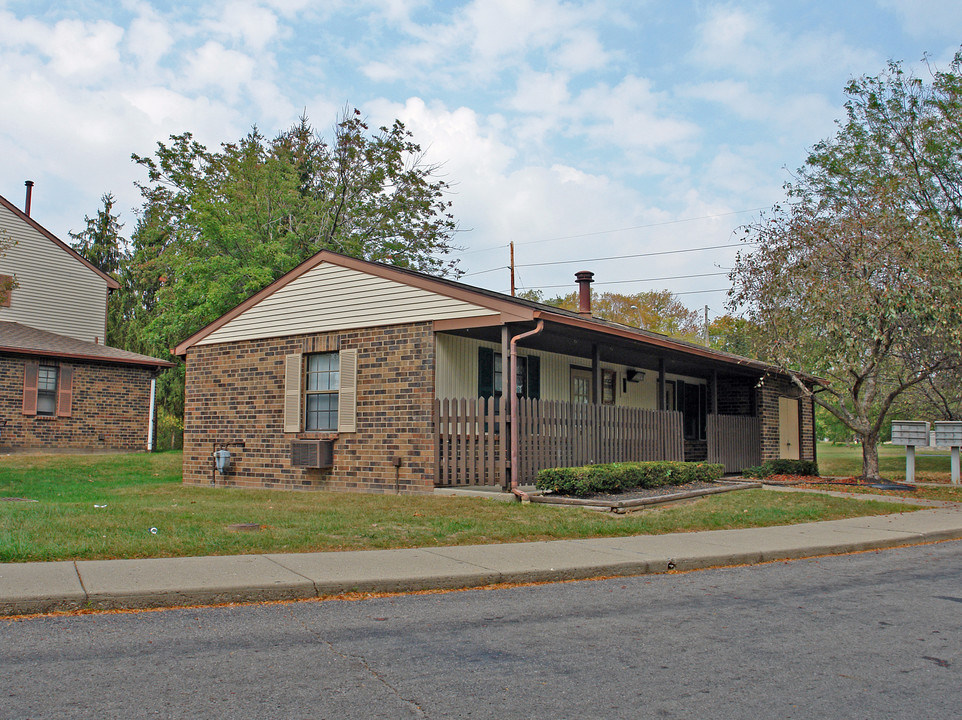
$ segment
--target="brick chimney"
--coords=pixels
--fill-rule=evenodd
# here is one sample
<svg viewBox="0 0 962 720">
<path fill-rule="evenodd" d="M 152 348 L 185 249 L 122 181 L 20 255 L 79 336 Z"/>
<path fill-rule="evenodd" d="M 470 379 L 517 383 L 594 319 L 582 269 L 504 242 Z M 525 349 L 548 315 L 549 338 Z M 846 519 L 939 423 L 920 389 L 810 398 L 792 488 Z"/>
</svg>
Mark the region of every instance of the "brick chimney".
<svg viewBox="0 0 962 720">
<path fill-rule="evenodd" d="M 590 285 L 593 281 L 593 277 L 594 273 L 590 271 L 580 271 L 575 274 L 579 289 L 579 307 L 578 312 L 582 315 L 591 316 L 591 294 Z"/>
</svg>

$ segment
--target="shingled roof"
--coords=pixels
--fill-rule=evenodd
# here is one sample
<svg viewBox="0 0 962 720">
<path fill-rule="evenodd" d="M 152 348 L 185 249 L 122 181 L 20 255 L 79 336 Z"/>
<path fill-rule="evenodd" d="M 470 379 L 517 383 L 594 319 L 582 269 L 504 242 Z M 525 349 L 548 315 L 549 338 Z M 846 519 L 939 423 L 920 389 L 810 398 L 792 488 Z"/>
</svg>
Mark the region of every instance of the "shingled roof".
<svg viewBox="0 0 962 720">
<path fill-rule="evenodd" d="M 89 342 L 33 328 L 16 322 L 0 321 L 0 351 L 25 355 L 75 359 L 116 364 L 152 366 L 158 368 L 172 367 L 173 363 L 168 361 L 107 346 Z"/>
</svg>

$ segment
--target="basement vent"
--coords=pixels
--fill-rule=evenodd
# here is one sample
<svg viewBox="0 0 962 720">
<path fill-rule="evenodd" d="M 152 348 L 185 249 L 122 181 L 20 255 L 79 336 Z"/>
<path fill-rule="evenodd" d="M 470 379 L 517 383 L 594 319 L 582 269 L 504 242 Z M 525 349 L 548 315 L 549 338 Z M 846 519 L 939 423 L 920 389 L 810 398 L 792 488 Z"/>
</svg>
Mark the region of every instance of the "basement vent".
<svg viewBox="0 0 962 720">
<path fill-rule="evenodd" d="M 316 468 L 333 468 L 333 440 L 296 440 L 291 442 L 291 465 L 295 467 Z"/>
</svg>

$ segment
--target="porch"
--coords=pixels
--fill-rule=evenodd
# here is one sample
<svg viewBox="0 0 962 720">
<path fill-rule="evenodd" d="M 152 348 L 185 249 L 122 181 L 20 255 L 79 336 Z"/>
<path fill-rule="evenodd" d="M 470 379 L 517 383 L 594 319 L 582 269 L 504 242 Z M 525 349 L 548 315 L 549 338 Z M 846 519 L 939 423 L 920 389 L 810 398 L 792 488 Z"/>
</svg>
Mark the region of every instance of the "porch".
<svg viewBox="0 0 962 720">
<path fill-rule="evenodd" d="M 519 484 L 532 484 L 539 470 L 551 467 L 573 467 L 589 464 L 657 460 L 680 461 L 686 458 L 683 412 L 521 398 L 518 413 L 518 467 L 513 469 Z M 508 486 L 511 480 L 508 400 L 501 397 L 463 399 L 440 399 L 435 402 L 436 455 L 435 482 L 436 487 L 477 486 Z M 761 462 L 760 419 L 754 416 L 708 414 L 706 418 L 706 461 L 724 464 L 727 474 Z"/>
</svg>

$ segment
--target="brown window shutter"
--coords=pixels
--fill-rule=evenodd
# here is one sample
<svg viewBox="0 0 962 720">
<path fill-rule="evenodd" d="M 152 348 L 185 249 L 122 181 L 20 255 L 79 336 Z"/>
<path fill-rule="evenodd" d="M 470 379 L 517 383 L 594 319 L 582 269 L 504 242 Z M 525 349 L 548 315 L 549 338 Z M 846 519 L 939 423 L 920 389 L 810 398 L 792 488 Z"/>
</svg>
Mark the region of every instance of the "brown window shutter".
<svg viewBox="0 0 962 720">
<path fill-rule="evenodd" d="M 285 433 L 298 433 L 301 428 L 301 396 L 302 374 L 302 354 L 292 354 L 285 357 L 285 382 L 283 424 Z"/>
<path fill-rule="evenodd" d="M 24 379 L 23 408 L 23 415 L 33 416 L 37 414 L 37 398 L 39 367 L 39 363 L 33 362 L 25 362 Z"/>
<path fill-rule="evenodd" d="M 339 356 L 340 380 L 338 403 L 338 432 L 356 432 L 356 407 L 357 361 L 358 353 L 357 349 L 340 350 Z"/>
<path fill-rule="evenodd" d="M 12 292 L 15 285 L 15 281 L 13 276 L 9 275 L 0 274 L 0 307 L 11 307 L 11 302 Z"/>
<path fill-rule="evenodd" d="M 72 392 L 73 366 L 61 365 L 59 369 L 59 380 L 57 410 L 57 417 L 70 417 L 72 406 Z"/>
</svg>

